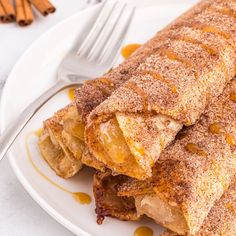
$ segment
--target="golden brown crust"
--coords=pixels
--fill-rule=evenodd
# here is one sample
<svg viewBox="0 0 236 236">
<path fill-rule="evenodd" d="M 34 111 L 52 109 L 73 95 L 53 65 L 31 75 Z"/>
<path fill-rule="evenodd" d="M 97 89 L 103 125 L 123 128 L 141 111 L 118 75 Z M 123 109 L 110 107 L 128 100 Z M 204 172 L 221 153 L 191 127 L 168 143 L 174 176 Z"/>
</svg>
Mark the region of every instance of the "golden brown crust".
<svg viewBox="0 0 236 236">
<path fill-rule="evenodd" d="M 103 172 L 105 173 L 100 172 L 96 172 L 94 176 L 93 183 L 93 188 L 96 205 L 97 222 L 100 224 L 103 222 L 105 216 L 109 216 L 117 218 L 121 220 L 138 220 L 139 216 L 137 214 L 135 206 L 133 197 L 120 197 L 117 195 L 118 187 L 128 179 L 128 177 L 120 175 L 116 176 L 112 176 L 110 171 Z"/>
<path fill-rule="evenodd" d="M 83 152 L 81 162 L 85 165 L 89 167 L 91 167 L 97 170 L 104 172 L 106 168 L 104 164 L 96 159 L 89 151 L 87 147 L 86 146 Z"/>
</svg>

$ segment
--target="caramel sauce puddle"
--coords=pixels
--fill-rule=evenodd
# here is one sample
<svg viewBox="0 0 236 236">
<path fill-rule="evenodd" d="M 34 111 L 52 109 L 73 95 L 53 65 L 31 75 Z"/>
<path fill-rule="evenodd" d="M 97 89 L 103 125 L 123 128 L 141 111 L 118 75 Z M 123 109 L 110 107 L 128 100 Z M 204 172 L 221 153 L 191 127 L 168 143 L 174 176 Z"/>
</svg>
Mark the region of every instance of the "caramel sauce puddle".
<svg viewBox="0 0 236 236">
<path fill-rule="evenodd" d="M 75 92 L 77 88 L 78 87 L 72 87 L 68 89 L 68 93 L 67 94 L 70 100 L 73 101 L 75 98 Z"/>
<path fill-rule="evenodd" d="M 142 227 L 139 227 L 135 230 L 134 235 L 135 236 L 153 236 L 153 230 L 151 228 L 144 226 L 140 226 Z"/>
<path fill-rule="evenodd" d="M 81 204 L 90 204 L 92 201 L 92 199 L 90 195 L 86 193 L 82 192 L 73 192 L 69 190 L 58 184 L 52 180 L 42 172 L 34 162 L 32 156 L 28 142 L 29 138 L 33 135 L 36 135 L 38 138 L 41 134 L 42 132 L 42 128 L 38 130 L 30 133 L 26 136 L 25 143 L 26 150 L 27 154 L 27 157 L 30 163 L 36 172 L 43 178 L 51 184 L 57 188 L 71 195 L 75 200 Z"/>
<path fill-rule="evenodd" d="M 134 53 L 141 45 L 142 44 L 129 44 L 125 46 L 121 49 L 121 55 L 124 56 L 122 57 L 126 59 Z"/>
</svg>

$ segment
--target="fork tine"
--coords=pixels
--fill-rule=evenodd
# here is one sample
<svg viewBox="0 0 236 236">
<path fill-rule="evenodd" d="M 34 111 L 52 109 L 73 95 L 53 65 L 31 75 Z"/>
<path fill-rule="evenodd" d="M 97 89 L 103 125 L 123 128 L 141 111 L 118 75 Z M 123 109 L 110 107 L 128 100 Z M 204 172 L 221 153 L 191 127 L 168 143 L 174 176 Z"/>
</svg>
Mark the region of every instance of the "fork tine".
<svg viewBox="0 0 236 236">
<path fill-rule="evenodd" d="M 91 47 L 97 39 L 97 38 L 104 27 L 106 22 L 117 3 L 117 1 L 112 2 L 108 0 L 107 0 L 105 1 L 104 2 L 101 11 L 94 25 L 90 31 L 89 31 L 88 35 L 80 47 L 77 52 L 77 55 L 82 56 L 87 56 L 87 55 L 89 52 Z"/>
<path fill-rule="evenodd" d="M 128 14 L 125 18 L 125 20 L 124 22 L 120 21 L 121 25 L 118 25 L 111 35 L 110 36 L 109 40 L 103 50 L 98 59 L 98 61 L 100 64 L 105 63 L 111 64 L 115 59 L 116 56 L 122 44 L 128 30 L 131 24 L 136 8 L 137 7 L 131 7 Z"/>
<path fill-rule="evenodd" d="M 97 60 L 104 48 L 106 44 L 118 23 L 127 4 L 126 3 L 122 3 L 115 6 L 113 10 L 104 27 L 100 34 L 95 43 L 91 49 L 89 53 L 88 58 L 90 61 Z"/>
</svg>

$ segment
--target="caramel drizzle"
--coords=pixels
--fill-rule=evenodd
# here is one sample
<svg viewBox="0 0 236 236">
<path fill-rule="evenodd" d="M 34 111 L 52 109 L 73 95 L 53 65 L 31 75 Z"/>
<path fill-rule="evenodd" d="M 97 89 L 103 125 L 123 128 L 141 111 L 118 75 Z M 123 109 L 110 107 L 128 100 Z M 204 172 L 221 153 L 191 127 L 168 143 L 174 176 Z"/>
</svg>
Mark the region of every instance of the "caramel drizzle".
<svg viewBox="0 0 236 236">
<path fill-rule="evenodd" d="M 210 46 L 199 41 L 199 40 L 191 38 L 192 37 L 184 36 L 179 36 L 181 37 L 177 37 L 173 40 L 179 40 L 189 43 L 193 44 L 198 45 L 203 49 L 207 51 L 210 55 L 214 56 L 218 55 L 219 57 L 219 51 L 217 49 Z M 227 80 L 229 80 L 229 76 L 228 71 L 226 65 L 224 61 L 223 60 L 221 65 L 225 74 L 226 81 Z"/>
<path fill-rule="evenodd" d="M 228 201 L 225 205 L 226 208 L 228 209 L 230 213 L 235 213 L 235 210 L 233 204 L 229 202 Z"/>
<path fill-rule="evenodd" d="M 219 8 L 215 8 L 211 9 L 210 10 L 214 11 L 223 15 L 229 16 L 234 18 L 235 20 L 236 18 L 236 13 L 233 9 L 226 7 L 220 9 Z"/>
<path fill-rule="evenodd" d="M 191 28 L 199 30 L 206 33 L 210 33 L 215 34 L 226 39 L 227 43 L 229 43 L 232 47 L 232 44 L 227 41 L 230 39 L 234 41 L 234 38 L 228 33 L 221 30 L 214 26 L 206 24 L 201 23 L 197 22 L 199 23 L 192 23 L 186 24 L 186 26 Z M 224 62 L 222 62 L 222 66 L 225 73 L 226 80 L 230 79 L 229 78 L 228 71 L 226 66 Z M 211 48 L 207 45 L 203 46 L 201 47 L 204 47 L 209 53 L 213 53 L 212 48 Z M 199 77 L 196 72 L 195 75 L 197 78 Z M 236 73 L 236 66 L 235 68 L 235 75 Z"/>
<path fill-rule="evenodd" d="M 219 57 L 219 51 L 216 49 L 212 47 L 197 40 L 187 36 L 181 36 L 175 39 L 178 40 L 179 40 L 193 44 L 198 45 L 204 50 L 206 50 L 209 54 L 213 56 L 218 55 Z M 228 70 L 227 69 L 226 65 L 224 61 L 222 61 L 222 64 L 221 64 L 223 68 L 223 70 L 225 74 L 226 80 L 230 79 L 229 78 Z"/>
<path fill-rule="evenodd" d="M 236 145 L 236 141 L 234 137 L 235 136 L 229 135 L 231 134 L 226 133 L 224 127 L 219 123 L 215 122 L 215 123 L 210 124 L 209 128 L 209 132 L 213 134 L 223 134 L 225 138 L 225 140 L 230 146 L 234 146 Z"/>
<path fill-rule="evenodd" d="M 170 49 L 162 49 L 161 52 L 161 54 L 166 56 L 169 59 L 175 61 L 177 61 L 185 65 L 189 68 L 194 68 L 194 67 L 191 61 L 185 59 L 181 57 L 172 50 Z M 194 70 L 194 75 L 197 80 L 199 80 L 199 76 L 198 72 Z"/>
<path fill-rule="evenodd" d="M 75 98 L 75 90 L 78 88 L 76 87 L 71 87 L 68 91 L 68 96 L 71 101 L 73 101 Z"/>
<path fill-rule="evenodd" d="M 149 75 L 156 80 L 160 81 L 164 83 L 170 88 L 173 93 L 177 93 L 177 89 L 175 85 L 174 85 L 168 80 L 162 77 L 161 75 L 154 71 L 146 70 L 140 70 L 140 73 L 143 75 Z"/>
<path fill-rule="evenodd" d="M 198 45 L 203 49 L 205 50 L 211 55 L 216 56 L 214 55 L 219 55 L 219 54 L 218 50 L 208 45 L 203 43 L 200 41 L 196 39 L 190 38 L 192 37 L 184 36 L 179 36 L 181 37 L 177 37 L 176 40 L 180 40 L 185 42 L 193 44 Z"/>
<path fill-rule="evenodd" d="M 234 41 L 234 38 L 228 33 L 221 30 L 214 26 L 200 23 L 196 23 L 198 24 L 194 24 L 190 25 L 190 27 L 200 30 L 204 32 L 209 33 L 216 34 L 222 37 L 227 40 L 227 44 L 229 39 L 230 39 Z M 225 71 L 226 80 L 228 80 L 229 77 L 227 69 L 225 63 L 223 62 L 224 71 Z M 231 43 L 230 45 L 232 46 Z"/>
<path fill-rule="evenodd" d="M 110 87 L 114 87 L 114 83 L 111 82 L 111 80 L 105 77 L 101 77 L 97 79 L 97 81 L 101 82 L 101 83 L 109 86 Z"/>
<path fill-rule="evenodd" d="M 236 12 L 232 9 L 228 7 L 226 7 L 219 9 L 220 8 L 216 8 L 210 9 L 210 10 L 220 13 L 220 14 L 232 17 L 235 19 L 236 19 Z M 220 35 L 225 37 L 227 39 L 231 38 L 232 39 L 231 35 L 225 32 L 223 32 L 221 31 Z M 227 71 L 227 68 L 226 70 L 226 66 L 224 62 L 224 70 Z M 228 73 L 228 71 L 227 74 L 227 78 L 229 78 Z M 236 73 L 236 66 L 235 68 L 235 75 Z"/>
<path fill-rule="evenodd" d="M 236 102 L 236 92 L 231 92 L 229 97 L 231 101 Z"/>
<path fill-rule="evenodd" d="M 211 33 L 216 34 L 228 40 L 228 39 L 232 39 L 233 41 L 233 37 L 228 33 L 221 30 L 214 26 L 209 25 L 200 23 L 195 23 L 197 24 L 192 24 L 189 26 L 195 29 L 197 29 L 207 33 Z"/>
<path fill-rule="evenodd" d="M 101 86 L 101 82 L 103 85 L 107 85 L 108 88 L 111 89 L 115 86 L 114 85 L 110 80 L 110 79 L 103 77 L 99 78 L 98 78 L 94 80 L 87 81 L 84 83 L 89 84 L 90 84 L 96 88 L 102 91 L 102 93 L 108 96 L 109 96 L 111 92 L 106 89 Z"/>
<path fill-rule="evenodd" d="M 219 124 L 221 123 L 216 123 L 218 122 L 210 124 L 209 128 L 209 132 L 213 134 L 221 134 L 223 131 L 223 127 Z"/>
<path fill-rule="evenodd" d="M 225 139 L 227 143 L 231 146 L 235 146 L 236 145 L 236 141 L 234 137 L 234 136 L 231 135 L 226 133 L 225 135 Z"/>
<path fill-rule="evenodd" d="M 149 110 L 147 109 L 148 107 L 148 98 L 146 93 L 139 87 L 138 87 L 136 83 L 129 81 L 125 84 L 125 87 L 129 88 L 131 90 L 140 96 L 143 102 L 144 111 L 145 110 Z"/>
<path fill-rule="evenodd" d="M 74 199 L 82 204 L 90 204 L 92 200 L 92 199 L 89 194 L 82 192 L 73 192 L 69 190 L 57 183 L 52 180 L 40 170 L 36 164 L 34 163 L 32 155 L 30 150 L 29 141 L 29 137 L 30 139 L 31 135 L 35 135 L 38 137 L 37 130 L 36 132 L 30 133 L 26 136 L 25 142 L 25 146 L 28 160 L 36 172 L 43 178 L 48 182 L 57 188 L 66 193 L 71 194 Z"/>
<path fill-rule="evenodd" d="M 186 150 L 191 153 L 196 154 L 200 156 L 207 156 L 207 153 L 201 149 L 200 148 L 197 144 L 191 143 L 187 143 L 187 145 L 185 147 Z"/>
</svg>

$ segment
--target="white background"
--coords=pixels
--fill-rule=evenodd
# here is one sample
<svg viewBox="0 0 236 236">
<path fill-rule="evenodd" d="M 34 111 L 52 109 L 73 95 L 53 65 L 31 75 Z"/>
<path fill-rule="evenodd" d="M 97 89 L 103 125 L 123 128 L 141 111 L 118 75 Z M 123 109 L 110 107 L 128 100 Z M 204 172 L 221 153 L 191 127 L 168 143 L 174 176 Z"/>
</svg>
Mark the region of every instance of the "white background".
<svg viewBox="0 0 236 236">
<path fill-rule="evenodd" d="M 0 236 L 49 236 L 72 236 L 73 234 L 59 224 L 40 208 L 34 200 L 27 193 L 16 178 L 6 158 L 0 163 Z M 57 8 L 56 13 L 45 18 L 38 15 L 36 15 L 36 20 L 31 26 L 23 28 L 18 27 L 16 24 L 0 24 L 0 82 L 7 78 L 7 76 L 18 59 L 28 46 L 36 39 L 51 27 L 65 18 L 77 12 L 86 6 L 86 0 L 50 0 Z"/>
</svg>

